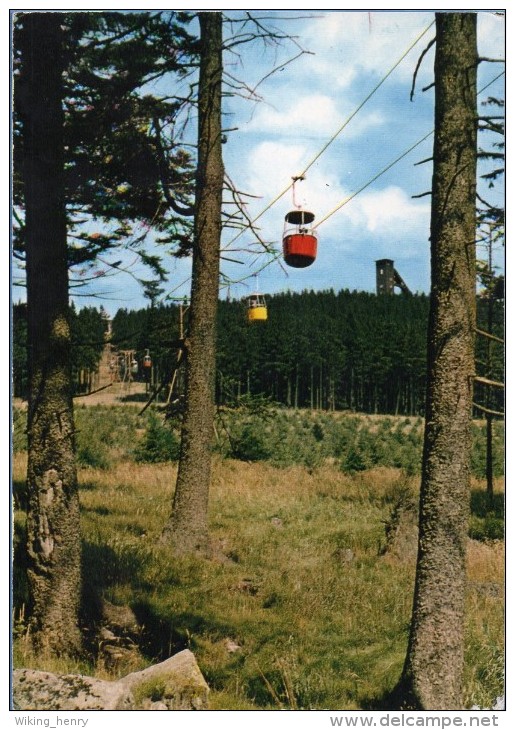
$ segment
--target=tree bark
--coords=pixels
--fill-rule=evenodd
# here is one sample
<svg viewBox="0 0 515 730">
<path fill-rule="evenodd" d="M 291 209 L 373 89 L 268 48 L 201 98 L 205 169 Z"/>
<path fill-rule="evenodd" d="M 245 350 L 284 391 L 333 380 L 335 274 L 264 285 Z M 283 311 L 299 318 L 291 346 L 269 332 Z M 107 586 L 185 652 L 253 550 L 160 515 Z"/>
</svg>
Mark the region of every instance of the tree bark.
<svg viewBox="0 0 515 730">
<path fill-rule="evenodd" d="M 454 710 L 462 708 L 462 679 L 464 659 L 464 615 L 466 572 L 465 561 L 470 498 L 470 464 L 472 395 L 474 372 L 475 296 L 476 96 L 477 47 L 475 13 L 436 13 L 435 100 L 435 127 L 431 225 L 431 287 L 428 338 L 428 371 L 426 416 L 420 506 L 419 544 L 414 601 L 408 650 L 400 686 L 403 707 L 427 710 Z"/>
<path fill-rule="evenodd" d="M 62 92 L 63 48 L 60 13 L 34 13 L 23 14 L 20 52 L 22 64 L 17 90 L 23 127 L 23 176 L 25 207 L 29 363 L 28 430 L 28 465 L 27 478 L 29 494 L 28 523 L 28 575 L 32 605 L 30 630 L 35 649 L 60 654 L 74 653 L 80 646 L 78 623 L 81 589 L 79 501 L 75 457 L 68 292 L 67 238 L 63 178 L 64 165 Z"/>
<path fill-rule="evenodd" d="M 205 553 L 208 549 L 208 501 L 211 473 L 211 454 L 213 435 L 214 395 L 216 360 L 216 322 L 219 288 L 219 258 L 223 177 L 221 119 L 222 41 L 222 18 L 220 12 L 201 12 L 199 16 L 201 32 L 201 52 L 198 106 L 199 119 L 198 158 L 196 189 L 196 211 L 194 229 L 193 265 L 189 332 L 187 341 L 185 412 L 182 430 L 180 460 L 171 516 L 163 532 L 163 537 L 175 553 Z"/>
</svg>

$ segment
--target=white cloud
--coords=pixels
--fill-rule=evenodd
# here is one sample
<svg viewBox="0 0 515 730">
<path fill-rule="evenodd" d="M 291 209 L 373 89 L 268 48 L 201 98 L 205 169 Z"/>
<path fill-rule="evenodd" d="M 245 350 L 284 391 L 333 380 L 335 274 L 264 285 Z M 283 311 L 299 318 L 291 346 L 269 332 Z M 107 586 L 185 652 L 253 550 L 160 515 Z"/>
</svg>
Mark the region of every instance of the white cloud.
<svg viewBox="0 0 515 730">
<path fill-rule="evenodd" d="M 304 39 L 304 46 L 315 53 L 313 61 L 307 61 L 322 83 L 324 78 L 335 87 L 348 87 L 359 75 L 370 72 L 380 74 L 386 73 L 410 45 L 434 19 L 434 15 L 430 13 L 362 12 L 349 12 L 341 11 L 326 14 L 309 26 Z M 432 35 L 430 30 L 395 71 L 396 77 L 405 80 L 411 77 L 416 60 Z"/>
<path fill-rule="evenodd" d="M 478 32 L 478 44 L 479 54 L 491 58 L 500 59 L 504 59 L 505 55 L 505 20 L 504 16 L 500 16 L 491 11 L 489 12 L 478 13 L 478 22 L 477 26 Z"/>
<path fill-rule="evenodd" d="M 271 199 L 282 189 L 291 182 L 291 176 L 299 174 L 302 170 L 302 162 L 306 154 L 306 149 L 303 145 L 295 144 L 289 145 L 266 141 L 259 144 L 250 151 L 247 160 L 246 173 L 244 182 L 249 190 L 255 194 L 265 194 L 266 198 Z"/>
<path fill-rule="evenodd" d="M 277 100 L 273 108 L 267 104 L 262 104 L 251 121 L 246 127 L 247 131 L 259 130 L 261 132 L 285 133 L 295 135 L 296 130 L 302 136 L 322 136 L 334 133 L 341 121 L 334 100 L 323 94 L 312 94 L 299 97 L 285 98 L 284 94 L 280 94 L 279 102 L 283 102 L 280 108 L 277 108 Z"/>
<path fill-rule="evenodd" d="M 428 202 L 415 201 L 401 187 L 392 185 L 380 190 L 370 190 L 360 193 L 322 224 L 320 232 L 325 239 L 340 238 L 342 229 L 365 232 L 380 238 L 409 236 L 422 227 L 427 232 L 430 207 Z M 282 191 L 290 185 L 292 176 L 303 171 L 307 157 L 312 152 L 303 145 L 272 142 L 262 142 L 248 153 L 245 175 L 239 183 L 240 187 L 248 192 L 263 197 L 248 204 L 250 213 L 254 218 Z M 295 203 L 314 212 L 318 223 L 353 192 L 330 167 L 330 160 L 322 157 L 308 172 L 304 181 L 297 183 Z M 293 204 L 292 194 L 288 191 L 259 222 L 266 240 L 275 240 L 279 238 L 285 213 Z M 340 159 L 340 170 L 345 169 L 345 161 Z"/>
<path fill-rule="evenodd" d="M 313 150 L 301 144 L 289 144 L 274 142 L 263 142 L 255 147 L 249 154 L 245 178 L 242 183 L 245 189 L 257 195 L 265 193 L 263 203 L 267 203 L 292 183 L 292 177 L 303 172 L 308 161 L 312 158 Z M 306 179 L 296 184 L 296 203 L 317 212 L 317 217 L 335 205 L 348 193 L 342 187 L 336 175 L 328 169 L 327 161 L 322 158 L 306 173 Z M 279 207 L 285 209 L 293 205 L 292 194 L 288 193 Z M 257 205 L 263 206 L 261 202 Z"/>
<path fill-rule="evenodd" d="M 364 193 L 356 198 L 353 206 L 349 205 L 349 217 L 355 225 L 363 225 L 370 232 L 379 232 L 389 235 L 400 230 L 405 233 L 419 225 L 421 219 L 426 220 L 430 207 L 428 203 L 416 202 L 408 196 L 404 190 L 397 186 L 390 186 L 382 190 Z"/>
<path fill-rule="evenodd" d="M 241 189 L 262 197 L 248 204 L 253 216 L 258 215 L 307 165 L 426 26 L 434 20 L 434 12 L 371 12 L 370 27 L 367 11 L 326 13 L 299 26 L 298 39 L 303 47 L 315 53 L 285 67 L 284 73 L 272 76 L 261 89 L 267 104 L 256 107 L 253 120 L 238 128 L 252 134 L 239 136 L 245 148 L 245 157 L 235 155 L 231 174 Z M 399 261 L 401 273 L 415 290 L 427 289 L 429 271 L 429 250 L 430 198 L 412 199 L 411 193 L 428 189 L 428 167 L 402 167 L 353 198 L 319 227 L 320 245 L 315 269 L 288 271 L 291 288 L 326 286 L 374 287 L 374 259 L 388 257 Z M 361 180 L 366 181 L 406 147 L 433 126 L 432 93 L 422 94 L 421 88 L 433 81 L 433 50 L 427 54 L 418 73 L 416 103 L 409 104 L 410 83 L 419 56 L 434 34 L 434 27 L 429 30 L 373 98 L 363 107 L 338 139 L 307 172 L 306 180 L 297 185 L 297 202 L 316 213 L 315 225 L 354 191 Z M 495 58 L 504 57 L 504 21 L 490 12 L 478 13 L 479 54 Z M 293 205 L 290 191 L 258 219 L 263 238 L 280 246 L 284 215 Z M 493 76 L 501 70 L 499 64 L 480 64 Z M 273 276 L 269 271 L 262 284 L 273 285 Z"/>
<path fill-rule="evenodd" d="M 250 122 L 240 126 L 240 131 L 256 133 L 299 141 L 306 145 L 307 154 L 314 157 L 323 145 L 327 142 L 348 122 L 341 132 L 347 140 L 355 138 L 386 123 L 386 116 L 382 110 L 366 110 L 355 116 L 352 116 L 356 109 L 343 99 L 345 108 L 340 111 L 334 99 L 322 94 L 311 94 L 296 100 L 286 102 L 279 110 L 277 101 L 273 106 L 266 104 L 261 105 Z M 270 102 L 275 98 L 284 99 L 284 94 L 280 90 L 275 94 L 270 96 Z"/>
</svg>

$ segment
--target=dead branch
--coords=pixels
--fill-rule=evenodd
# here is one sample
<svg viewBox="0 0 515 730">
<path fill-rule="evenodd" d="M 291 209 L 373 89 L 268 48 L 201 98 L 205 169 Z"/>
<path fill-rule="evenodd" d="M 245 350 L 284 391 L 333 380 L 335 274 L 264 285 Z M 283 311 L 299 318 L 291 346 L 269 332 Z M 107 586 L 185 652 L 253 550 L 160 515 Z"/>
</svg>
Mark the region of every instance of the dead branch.
<svg viewBox="0 0 515 730">
<path fill-rule="evenodd" d="M 289 64 L 296 60 L 304 54 L 315 55 L 314 53 L 309 51 L 301 50 L 299 53 L 285 62 L 277 66 L 264 76 L 256 85 L 253 90 L 253 92 L 266 80 L 273 75 L 279 71 L 283 70 Z"/>
<path fill-rule="evenodd" d="M 85 397 L 95 394 L 104 390 L 110 387 L 111 387 L 112 383 L 109 383 L 109 384 L 89 392 L 89 393 L 74 395 L 73 398 L 74 399 Z"/>
<path fill-rule="evenodd" d="M 490 409 L 475 402 L 473 402 L 472 405 L 483 412 L 488 414 L 497 416 L 502 417 L 504 418 L 505 414 L 502 412 Z"/>
<path fill-rule="evenodd" d="M 474 378 L 475 382 L 477 382 L 488 386 L 493 387 L 500 389 L 504 389 L 505 385 L 501 382 L 492 380 L 484 377 L 479 376 L 475 376 Z"/>
<path fill-rule="evenodd" d="M 233 198 L 243 219 L 241 227 L 249 230 L 255 237 L 263 249 L 267 253 L 272 253 L 270 247 L 261 237 L 246 209 L 246 205 L 242 198 L 243 198 L 243 194 L 238 191 L 231 178 L 226 173 L 225 175 L 227 187 L 233 196 Z"/>
<path fill-rule="evenodd" d="M 475 329 L 476 333 L 489 339 L 491 339 L 502 344 L 504 344 L 504 339 L 498 337 L 492 334 L 482 330 L 478 328 Z"/>
<path fill-rule="evenodd" d="M 497 59 L 486 57 L 478 57 L 478 64 L 482 62 L 497 63 L 505 63 L 505 59 Z"/>
<path fill-rule="evenodd" d="M 422 52 L 418 60 L 413 76 L 412 85 L 410 93 L 410 101 L 412 101 L 414 96 L 414 92 L 418 71 L 420 67 L 421 63 L 423 59 L 426 54 L 435 43 L 436 41 L 436 37 L 433 38 Z"/>
<path fill-rule="evenodd" d="M 433 161 L 433 157 L 428 157 L 430 158 L 426 158 L 418 162 L 414 163 L 414 166 L 417 166 L 429 162 Z"/>
</svg>

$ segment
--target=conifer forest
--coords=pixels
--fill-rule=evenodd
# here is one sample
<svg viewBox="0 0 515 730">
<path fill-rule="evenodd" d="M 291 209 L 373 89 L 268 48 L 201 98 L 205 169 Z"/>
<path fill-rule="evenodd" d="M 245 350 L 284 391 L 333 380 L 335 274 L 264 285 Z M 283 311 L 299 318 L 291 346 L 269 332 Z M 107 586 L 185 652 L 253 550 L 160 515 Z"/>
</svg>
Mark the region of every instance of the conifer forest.
<svg viewBox="0 0 515 730">
<path fill-rule="evenodd" d="M 288 292 L 267 297 L 268 321 L 249 324 L 246 315 L 246 301 L 219 301 L 216 390 L 216 402 L 220 405 L 234 404 L 244 395 L 262 396 L 286 407 L 334 411 L 345 410 L 368 413 L 399 415 L 423 415 L 425 398 L 428 297 L 422 294 L 376 295 L 370 293 L 344 290 L 339 292 L 325 291 Z M 144 381 L 143 358 L 148 350 L 153 362 L 153 387 L 167 389 L 176 363 L 179 343 L 180 312 L 177 304 L 136 310 L 119 309 L 113 318 L 111 342 L 117 350 L 133 350 L 139 367 L 133 379 Z M 105 321 L 100 308 L 86 307 L 72 313 L 74 383 L 77 394 L 92 389 L 104 345 Z M 26 385 L 26 341 L 25 304 L 14 307 L 14 395 L 23 396 Z M 492 348 L 493 360 L 492 375 L 500 381 L 503 377 L 504 349 L 501 343 Z M 495 301 L 492 333 L 502 338 L 504 325 L 504 301 Z M 478 327 L 486 329 L 489 303 L 478 297 Z M 485 360 L 485 339 L 477 338 L 477 357 L 480 363 Z M 497 394 L 497 409 L 503 404 L 501 394 Z M 187 327 L 187 309 L 182 324 Z"/>
</svg>

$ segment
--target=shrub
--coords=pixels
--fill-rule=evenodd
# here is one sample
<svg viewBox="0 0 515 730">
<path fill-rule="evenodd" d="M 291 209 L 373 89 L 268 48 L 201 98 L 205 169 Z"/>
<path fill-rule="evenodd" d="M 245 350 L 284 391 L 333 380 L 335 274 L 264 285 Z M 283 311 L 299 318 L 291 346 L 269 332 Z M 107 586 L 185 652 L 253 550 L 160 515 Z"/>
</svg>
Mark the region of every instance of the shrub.
<svg viewBox="0 0 515 730">
<path fill-rule="evenodd" d="M 102 469 L 107 469 L 109 466 L 109 459 L 106 444 L 100 439 L 95 437 L 95 439 L 83 442 L 81 439 L 77 445 L 77 464 L 82 467 L 88 467 Z"/>
<path fill-rule="evenodd" d="M 498 517 L 494 514 L 488 514 L 483 518 L 473 515 L 471 516 L 469 525 L 469 537 L 473 539 L 481 541 L 500 540 L 504 539 L 504 520 Z"/>
<path fill-rule="evenodd" d="M 270 459 L 273 454 L 273 449 L 267 441 L 258 421 L 258 424 L 245 424 L 242 429 L 239 435 L 232 439 L 231 455 L 236 459 L 248 461 L 257 461 Z"/>
<path fill-rule="evenodd" d="M 369 464 L 360 448 L 356 445 L 351 447 L 344 458 L 341 463 L 341 468 L 343 472 L 352 474 L 356 472 L 363 471 L 369 468 Z"/>
<path fill-rule="evenodd" d="M 156 463 L 170 461 L 174 461 L 179 458 L 180 444 L 179 440 L 173 431 L 168 427 L 162 424 L 153 413 L 149 419 L 147 428 L 143 442 L 135 452 L 135 457 L 136 461 L 141 462 Z"/>
</svg>

